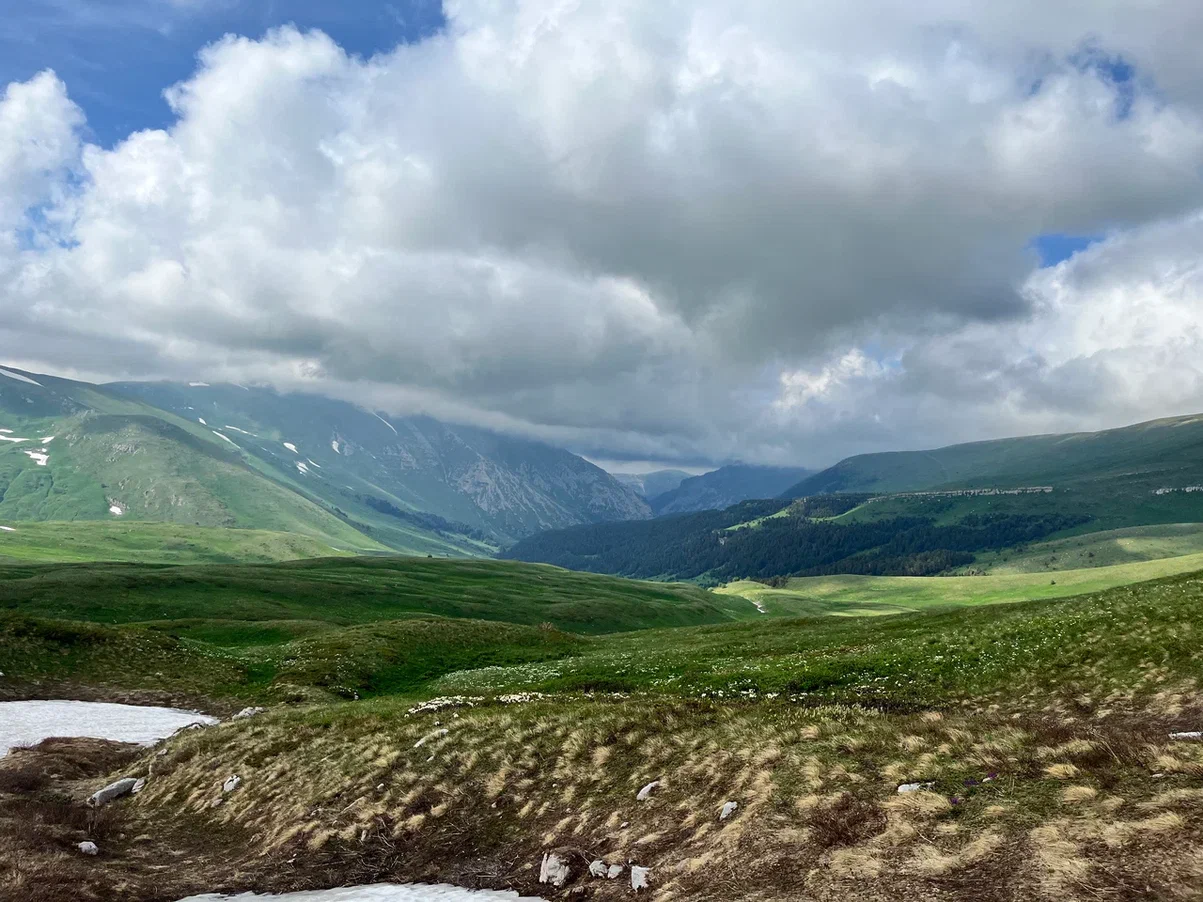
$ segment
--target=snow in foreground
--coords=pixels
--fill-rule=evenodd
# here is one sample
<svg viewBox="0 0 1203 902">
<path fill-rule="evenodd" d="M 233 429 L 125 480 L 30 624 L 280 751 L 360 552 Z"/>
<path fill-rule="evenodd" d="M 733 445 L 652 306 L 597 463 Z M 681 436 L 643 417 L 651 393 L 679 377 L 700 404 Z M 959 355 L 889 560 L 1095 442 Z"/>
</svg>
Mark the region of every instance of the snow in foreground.
<svg viewBox="0 0 1203 902">
<path fill-rule="evenodd" d="M 190 897 L 180 902 L 252 902 L 256 900 L 284 902 L 487 902 L 491 900 L 513 902 L 541 902 L 535 897 L 521 897 L 515 893 L 507 891 L 470 890 L 447 885 L 413 885 L 377 884 L 368 886 L 350 887 L 272 895 L 259 895 L 248 893 L 231 896 L 211 894 Z"/>
<path fill-rule="evenodd" d="M 0 758 L 16 747 L 36 744 L 49 737 L 84 737 L 145 744 L 151 744 L 192 723 L 213 724 L 217 719 L 199 713 L 170 708 L 59 700 L 0 702 Z"/>
</svg>

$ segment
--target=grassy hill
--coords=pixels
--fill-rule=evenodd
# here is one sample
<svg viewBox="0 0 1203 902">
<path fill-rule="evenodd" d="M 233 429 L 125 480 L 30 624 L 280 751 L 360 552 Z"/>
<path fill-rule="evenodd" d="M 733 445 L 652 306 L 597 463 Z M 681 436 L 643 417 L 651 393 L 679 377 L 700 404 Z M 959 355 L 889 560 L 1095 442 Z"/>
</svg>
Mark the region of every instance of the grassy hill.
<svg viewBox="0 0 1203 902">
<path fill-rule="evenodd" d="M 181 524 L 135 521 L 121 518 L 107 521 L 40 522 L 36 521 L 0 521 L 0 563 L 116 561 L 167 564 L 219 563 L 264 563 L 318 557 L 348 556 L 352 553 L 305 535 L 264 530 L 190 526 Z"/>
<path fill-rule="evenodd" d="M 803 480 L 782 495 L 788 499 L 834 492 L 892 493 L 967 488 L 998 488 L 1047 485 L 1064 488 L 1102 481 L 1148 492 L 1161 488 L 1182 488 L 1203 483 L 1203 416 L 1193 415 L 1156 420 L 1122 428 L 1097 432 L 1031 436 L 962 444 L 932 450 L 868 454 L 851 457 Z"/>
<path fill-rule="evenodd" d="M 488 561 L 461 561 L 385 557 L 307 560 L 267 565 L 209 565 L 166 567 L 130 564 L 46 565 L 0 565 L 0 612 L 101 623 L 151 623 L 185 637 L 205 622 L 254 623 L 297 621 L 343 626 L 396 619 L 417 614 L 501 621 L 529 625 L 550 623 L 563 630 L 594 634 L 653 627 L 719 622 L 752 616 L 744 603 L 688 586 L 641 582 L 571 572 L 544 566 Z"/>
<path fill-rule="evenodd" d="M 1058 570 L 1071 570 L 1159 560 L 1203 553 L 1203 523 L 1174 523 L 1077 534 L 1063 538 L 997 552 L 981 553 L 970 568 L 973 573 L 997 574 L 1012 573 L 1047 573 Z"/>
<path fill-rule="evenodd" d="M 1203 552 L 1107 566 L 1049 571 L 1045 570 L 994 573 L 987 575 L 916 577 L 840 575 L 789 579 L 785 585 L 771 587 L 755 581 L 737 581 L 715 590 L 719 594 L 731 594 L 757 604 L 769 614 L 779 616 L 876 616 L 941 608 L 1017 602 L 1068 597 L 1164 577 L 1203 570 Z"/>
<path fill-rule="evenodd" d="M 70 665 L 91 676 L 141 655 L 143 666 L 194 665 L 197 684 L 249 691 L 272 681 L 376 698 L 277 710 L 178 736 L 122 766 L 148 779 L 144 791 L 112 812 L 101 864 L 60 853 L 83 829 L 50 806 L 37 820 L 3 793 L 37 757 L 0 764 L 0 821 L 22 826 L 0 853 L 43 893 L 152 900 L 207 890 L 286 890 L 379 880 L 459 882 L 549 895 L 536 880 L 544 855 L 555 850 L 571 864 L 565 893 L 583 885 L 602 901 L 630 894 L 628 879 L 603 882 L 587 875 L 589 861 L 646 867 L 654 894 L 693 900 L 793 898 L 880 902 L 896 899 L 1005 900 L 1190 899 L 1203 892 L 1197 856 L 1203 844 L 1203 745 L 1175 734 L 1197 729 L 1203 714 L 1198 629 L 1203 622 L 1203 577 L 1187 575 L 1070 598 L 884 617 L 771 619 L 583 638 L 535 628 L 427 619 L 351 627 L 257 651 L 199 653 L 201 645 L 137 628 L 8 620 L 0 648 L 19 650 L 43 678 Z M 53 855 L 27 846 L 55 824 Z M 237 773 L 241 786 L 223 794 L 222 780 Z M 398 641 L 406 655 L 385 657 Z"/>
</svg>

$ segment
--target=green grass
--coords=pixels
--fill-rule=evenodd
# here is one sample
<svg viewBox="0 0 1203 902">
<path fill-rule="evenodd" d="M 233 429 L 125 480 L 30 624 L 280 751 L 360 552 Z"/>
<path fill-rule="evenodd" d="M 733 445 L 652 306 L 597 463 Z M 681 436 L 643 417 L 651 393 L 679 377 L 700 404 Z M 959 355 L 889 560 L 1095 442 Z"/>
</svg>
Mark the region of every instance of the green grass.
<svg viewBox="0 0 1203 902">
<path fill-rule="evenodd" d="M 0 530 L 0 562 L 70 562 L 113 561 L 168 564 L 222 563 L 266 563 L 307 558 L 338 556 L 351 554 L 312 537 L 289 533 L 260 530 L 204 527 L 120 519 L 107 521 L 48 522 L 28 521 L 0 521 L 14 531 Z"/>
<path fill-rule="evenodd" d="M 878 616 L 938 608 L 982 605 L 1066 597 L 1203 569 L 1203 552 L 1169 558 L 1071 570 L 997 573 L 973 576 L 897 577 L 839 575 L 790 579 L 784 588 L 772 588 L 754 581 L 737 581 L 714 591 L 718 594 L 733 595 L 760 603 L 771 616 Z"/>
<path fill-rule="evenodd" d="M 1049 573 L 1056 570 L 1070 570 L 1156 560 L 1203 553 L 1203 523 L 1180 523 L 1138 527 L 1081 534 L 1003 551 L 977 554 L 977 560 L 965 570 L 992 574 L 1015 573 Z"/>
<path fill-rule="evenodd" d="M 547 621 L 562 629 L 587 634 L 726 621 L 754 616 L 755 612 L 742 601 L 687 586 L 635 581 L 562 570 L 554 567 L 496 561 L 384 557 L 375 558 L 322 559 L 263 565 L 162 567 L 130 564 L 54 565 L 0 565 L 0 610 L 53 618 L 105 623 L 212 620 L 249 622 L 302 620 L 345 626 L 423 614 L 537 625 Z"/>
<path fill-rule="evenodd" d="M 889 705 L 950 705 L 967 696 L 1019 698 L 1030 692 L 1083 691 L 1095 694 L 1136 689 L 1160 669 L 1193 679 L 1203 678 L 1203 657 L 1195 634 L 1203 619 L 1203 576 L 1191 574 L 1059 600 L 988 605 L 891 617 L 764 619 L 751 623 L 640 633 L 607 638 L 584 654 L 551 664 L 484 670 L 445 677 L 436 687 L 447 694 L 528 691 L 556 692 L 597 689 L 738 698 L 777 693 L 819 701 L 860 702 Z"/>
</svg>

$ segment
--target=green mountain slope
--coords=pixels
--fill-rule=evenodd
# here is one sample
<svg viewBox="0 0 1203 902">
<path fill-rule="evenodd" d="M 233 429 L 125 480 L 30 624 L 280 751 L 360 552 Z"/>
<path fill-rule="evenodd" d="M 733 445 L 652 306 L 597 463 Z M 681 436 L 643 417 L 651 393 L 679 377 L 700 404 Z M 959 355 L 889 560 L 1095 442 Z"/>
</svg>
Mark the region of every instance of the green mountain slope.
<svg viewBox="0 0 1203 902">
<path fill-rule="evenodd" d="M 878 453 L 854 456 L 799 482 L 782 495 L 787 499 L 833 492 L 892 493 L 964 488 L 1003 488 L 1044 485 L 1066 488 L 1105 480 L 1152 491 L 1162 488 L 1182 488 L 1203 483 L 1203 416 L 1195 415 L 1156 420 L 1101 432 L 1034 436 L 970 443 L 923 451 Z"/>
<path fill-rule="evenodd" d="M 448 425 L 427 417 L 385 417 L 345 402 L 303 394 L 284 394 L 262 387 L 162 383 L 120 383 L 108 388 L 206 424 L 302 493 L 337 507 L 359 522 L 370 524 L 374 535 L 399 548 L 406 538 L 392 539 L 390 534 L 414 529 L 466 534 L 484 543 L 505 543 L 541 530 L 583 523 L 649 517 L 649 507 L 634 491 L 594 465 L 567 451 L 470 427 Z"/>
<path fill-rule="evenodd" d="M 306 535 L 341 550 L 382 551 L 386 548 L 336 515 L 259 471 L 235 447 L 205 427 L 96 386 L 8 369 L 0 373 L 0 515 L 4 521 L 144 520 L 213 527 L 255 528 Z"/>
</svg>

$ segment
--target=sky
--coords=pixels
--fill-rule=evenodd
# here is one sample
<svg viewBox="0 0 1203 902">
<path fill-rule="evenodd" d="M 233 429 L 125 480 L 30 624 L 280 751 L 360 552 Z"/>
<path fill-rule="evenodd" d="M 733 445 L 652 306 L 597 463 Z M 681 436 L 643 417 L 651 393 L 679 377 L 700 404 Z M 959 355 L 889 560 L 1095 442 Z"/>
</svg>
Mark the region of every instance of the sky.
<svg viewBox="0 0 1203 902">
<path fill-rule="evenodd" d="M 1203 408 L 1203 6 L 1182 0 L 922 0 L 833 4 L 816 0 L 458 0 L 354 4 L 295 0 L 30 0 L 7 11 L 0 35 L 0 322 L 0 363 L 83 378 L 258 382 L 328 394 L 399 414 L 420 412 L 543 439 L 622 468 L 743 462 L 820 467 L 850 454 L 1032 433 L 1104 428 Z"/>
</svg>

